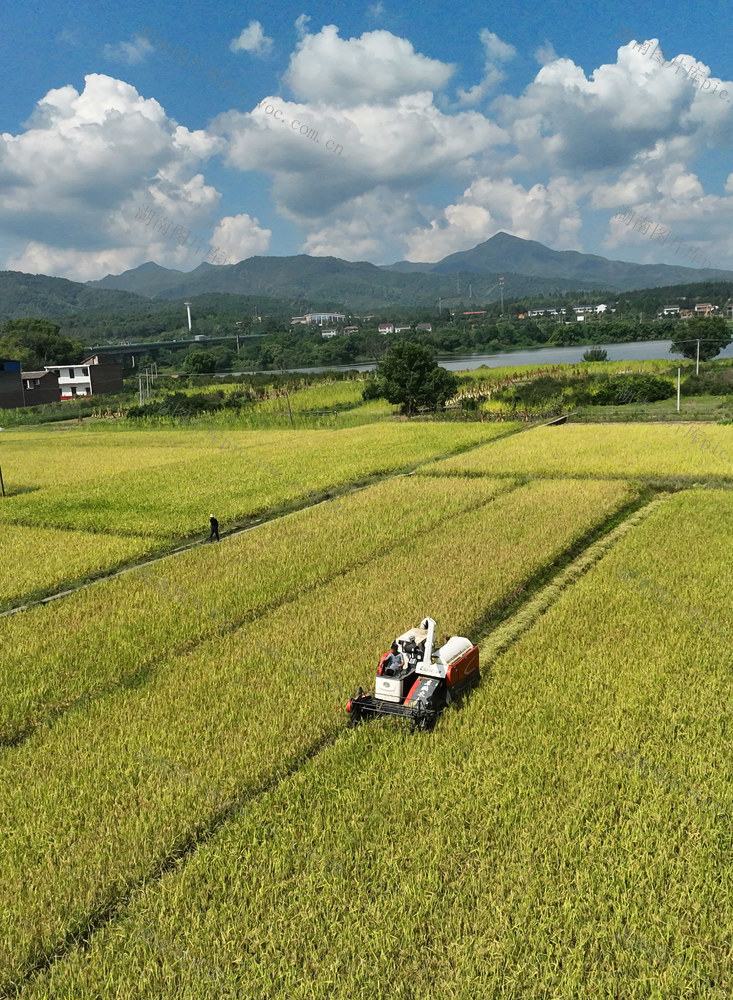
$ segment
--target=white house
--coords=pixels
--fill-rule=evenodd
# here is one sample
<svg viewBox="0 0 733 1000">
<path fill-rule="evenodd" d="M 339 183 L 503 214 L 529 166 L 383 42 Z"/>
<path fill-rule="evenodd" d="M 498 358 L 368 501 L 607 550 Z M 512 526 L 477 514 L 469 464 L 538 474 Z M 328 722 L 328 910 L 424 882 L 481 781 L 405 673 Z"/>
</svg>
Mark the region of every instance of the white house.
<svg viewBox="0 0 733 1000">
<path fill-rule="evenodd" d="M 663 317 L 668 316 L 679 316 L 680 311 L 680 307 L 677 305 L 669 305 L 663 307 L 661 314 Z"/>
<path fill-rule="evenodd" d="M 599 304 L 597 305 L 590 305 L 574 306 L 573 308 L 576 314 L 599 314 L 605 312 L 608 308 L 607 304 Z"/>
<path fill-rule="evenodd" d="M 380 323 L 378 326 L 378 332 L 382 334 L 395 333 L 395 327 L 393 323 Z"/>
<path fill-rule="evenodd" d="M 78 365 L 60 365 L 45 366 L 45 371 L 54 373 L 57 377 L 62 400 L 82 396 L 90 396 L 95 394 L 120 392 L 123 388 L 122 365 L 111 363 L 98 363 L 96 358 L 89 358 Z"/>
</svg>

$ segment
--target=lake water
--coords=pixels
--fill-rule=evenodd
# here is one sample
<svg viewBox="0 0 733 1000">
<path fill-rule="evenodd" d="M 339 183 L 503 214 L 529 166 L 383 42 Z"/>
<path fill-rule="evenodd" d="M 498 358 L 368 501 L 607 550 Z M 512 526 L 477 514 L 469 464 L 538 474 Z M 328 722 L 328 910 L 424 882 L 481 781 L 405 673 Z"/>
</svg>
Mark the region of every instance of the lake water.
<svg viewBox="0 0 733 1000">
<path fill-rule="evenodd" d="M 584 352 L 593 346 L 603 347 L 608 352 L 608 359 L 612 361 L 627 360 L 683 360 L 680 354 L 670 355 L 671 340 L 610 344 L 522 349 L 493 354 L 471 354 L 460 356 L 436 356 L 438 363 L 447 370 L 471 370 L 482 366 L 493 367 L 520 365 L 550 365 L 562 363 L 575 363 L 581 361 Z M 335 366 L 285 369 L 289 372 L 316 373 L 327 371 L 372 371 L 376 366 L 374 362 Z M 716 357 L 733 358 L 733 343 Z M 261 374 L 253 372 L 240 372 L 236 374 Z"/>
</svg>

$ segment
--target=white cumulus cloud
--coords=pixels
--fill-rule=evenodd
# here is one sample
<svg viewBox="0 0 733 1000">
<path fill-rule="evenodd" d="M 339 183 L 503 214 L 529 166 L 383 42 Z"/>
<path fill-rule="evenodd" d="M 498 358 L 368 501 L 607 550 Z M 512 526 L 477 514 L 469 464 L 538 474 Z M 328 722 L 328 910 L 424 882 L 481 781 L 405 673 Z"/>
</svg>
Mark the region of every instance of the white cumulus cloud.
<svg viewBox="0 0 733 1000">
<path fill-rule="evenodd" d="M 308 24 L 311 19 L 309 15 L 302 13 L 295 20 L 294 24 L 298 38 L 303 39 L 308 33 Z"/>
<path fill-rule="evenodd" d="M 504 42 L 495 34 L 484 27 L 479 36 L 485 51 L 485 58 L 484 74 L 481 82 L 468 90 L 459 89 L 459 100 L 461 104 L 468 105 L 476 104 L 493 92 L 506 75 L 501 66 L 505 62 L 509 61 L 516 56 L 516 49 L 510 44 Z"/>
<path fill-rule="evenodd" d="M 576 203 L 579 192 L 575 185 L 566 178 L 556 178 L 546 185 L 538 183 L 528 189 L 507 177 L 495 178 L 484 177 L 472 183 L 457 203 L 446 206 L 440 216 L 430 221 L 429 227 L 416 228 L 406 238 L 407 260 L 436 261 L 449 254 L 469 248 L 501 231 L 561 248 L 577 248 L 582 220 Z"/>
<path fill-rule="evenodd" d="M 234 263 L 255 255 L 265 254 L 269 250 L 272 233 L 270 229 L 260 228 L 259 220 L 245 213 L 234 216 L 229 216 L 222 218 L 213 233 L 212 242 L 224 251 Z"/>
<path fill-rule="evenodd" d="M 142 97 L 132 86 L 108 76 L 90 73 L 80 94 L 71 85 L 50 91 L 40 100 L 23 133 L 0 135 L 0 227 L 12 247 L 9 266 L 21 270 L 42 270 L 77 278 L 93 278 L 152 259 L 173 264 L 199 263 L 183 245 L 164 238 L 159 230 L 136 219 L 141 205 L 148 204 L 161 219 L 167 218 L 172 225 L 192 229 L 209 229 L 220 198 L 197 168 L 221 149 L 221 140 L 200 131 L 192 132 L 170 119 L 156 100 Z"/>
<path fill-rule="evenodd" d="M 318 34 L 307 34 L 298 44 L 284 79 L 297 97 L 306 102 L 321 102 L 333 106 L 350 107 L 372 103 L 381 103 L 421 91 L 436 91 L 445 86 L 454 71 L 454 67 L 416 52 L 409 41 L 384 30 L 367 31 L 358 38 L 340 39 L 336 25 L 326 25 Z"/>
<path fill-rule="evenodd" d="M 103 54 L 108 60 L 129 65 L 135 65 L 140 63 L 148 56 L 154 52 L 154 48 L 148 40 L 139 35 L 131 42 L 121 42 L 114 44 L 105 44 Z"/>
<path fill-rule="evenodd" d="M 266 36 L 262 24 L 258 21 L 252 20 L 246 28 L 242 30 L 239 36 L 230 43 L 230 50 L 234 52 L 245 51 L 255 55 L 262 56 L 268 54 L 272 49 L 274 43 L 272 38 Z"/>
</svg>

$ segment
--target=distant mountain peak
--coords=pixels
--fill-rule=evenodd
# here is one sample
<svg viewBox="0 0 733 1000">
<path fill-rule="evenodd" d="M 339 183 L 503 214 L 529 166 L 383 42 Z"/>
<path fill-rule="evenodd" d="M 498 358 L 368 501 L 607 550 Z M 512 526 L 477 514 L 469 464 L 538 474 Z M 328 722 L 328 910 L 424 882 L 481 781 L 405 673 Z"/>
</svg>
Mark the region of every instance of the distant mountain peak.
<svg viewBox="0 0 733 1000">
<path fill-rule="evenodd" d="M 635 264 L 573 250 L 554 250 L 541 243 L 501 231 L 469 250 L 454 253 L 433 264 L 403 261 L 380 267 L 366 261 L 347 261 L 330 255 L 315 257 L 303 253 L 287 257 L 252 256 L 230 266 L 215 266 L 203 261 L 190 273 L 164 268 L 151 261 L 123 273 L 86 284 L 100 288 L 128 291 L 151 298 L 178 299 L 211 293 L 311 300 L 335 307 L 361 310 L 402 305 L 434 306 L 441 297 L 445 304 L 459 305 L 470 297 L 475 303 L 498 300 L 500 279 L 503 275 L 505 298 L 588 290 L 603 294 L 720 279 L 732 280 L 733 273 L 663 264 Z"/>
</svg>

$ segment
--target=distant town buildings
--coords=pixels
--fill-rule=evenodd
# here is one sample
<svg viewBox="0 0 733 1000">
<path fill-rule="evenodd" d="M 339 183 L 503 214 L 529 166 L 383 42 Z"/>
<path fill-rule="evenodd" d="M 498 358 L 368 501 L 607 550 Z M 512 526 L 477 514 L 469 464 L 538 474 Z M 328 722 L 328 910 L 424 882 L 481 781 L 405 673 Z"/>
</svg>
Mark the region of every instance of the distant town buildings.
<svg viewBox="0 0 733 1000">
<path fill-rule="evenodd" d="M 561 314 L 565 315 L 565 310 L 563 307 L 557 308 L 551 308 L 529 310 L 527 313 L 520 314 L 519 318 L 526 318 L 528 317 L 533 318 L 548 315 L 555 317 Z"/>
<path fill-rule="evenodd" d="M 432 323 L 421 323 L 414 326 L 411 324 L 379 323 L 378 326 L 378 332 L 382 334 L 406 332 L 411 332 L 412 330 L 426 332 L 432 332 Z M 332 327 L 322 329 L 322 337 L 327 338 L 339 335 L 359 334 L 359 327 L 355 326 L 345 326 L 340 329 Z"/>
<path fill-rule="evenodd" d="M 547 316 L 558 318 L 565 318 L 569 310 L 575 313 L 576 321 L 584 321 L 586 315 L 601 315 L 609 310 L 608 305 L 604 303 L 592 305 L 584 305 L 568 307 L 547 307 L 543 309 L 533 309 L 525 313 L 519 314 L 518 318 L 534 318 Z M 611 312 L 616 311 L 611 308 Z"/>
<path fill-rule="evenodd" d="M 346 318 L 346 314 L 341 313 L 322 312 L 324 313 L 309 313 L 302 316 L 291 317 L 291 325 L 299 325 L 316 324 L 321 326 L 325 323 L 344 322 Z"/>
<path fill-rule="evenodd" d="M 616 308 L 611 308 L 605 303 L 593 305 L 584 305 L 568 307 L 548 307 L 544 309 L 534 309 L 518 314 L 518 319 L 535 318 L 546 316 L 556 318 L 561 322 L 569 310 L 574 311 L 576 321 L 584 321 L 587 316 L 601 315 L 607 312 L 616 312 Z M 693 308 L 685 309 L 676 304 L 665 305 L 657 314 L 658 318 L 673 318 L 687 319 L 697 316 L 709 316 L 720 312 L 720 308 L 710 303 L 697 303 Z M 726 316 L 733 319 L 733 298 L 725 306 Z"/>
<path fill-rule="evenodd" d="M 358 333 L 360 329 L 356 326 L 346 326 L 339 330 L 336 328 L 322 329 L 322 337 L 328 338 L 339 335 L 347 336 L 349 335 Z"/>
<path fill-rule="evenodd" d="M 607 304 L 599 304 L 597 305 L 590 305 L 574 306 L 572 307 L 576 314 L 600 314 L 606 312 L 608 308 Z"/>
</svg>

